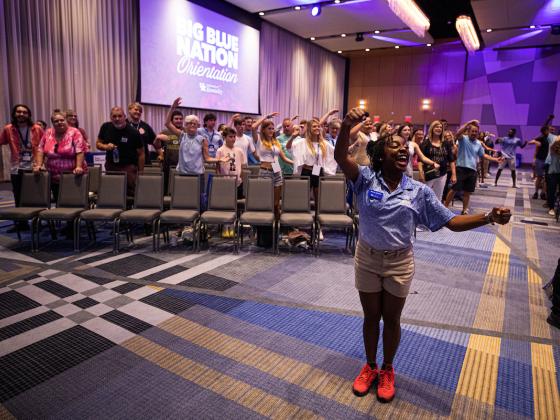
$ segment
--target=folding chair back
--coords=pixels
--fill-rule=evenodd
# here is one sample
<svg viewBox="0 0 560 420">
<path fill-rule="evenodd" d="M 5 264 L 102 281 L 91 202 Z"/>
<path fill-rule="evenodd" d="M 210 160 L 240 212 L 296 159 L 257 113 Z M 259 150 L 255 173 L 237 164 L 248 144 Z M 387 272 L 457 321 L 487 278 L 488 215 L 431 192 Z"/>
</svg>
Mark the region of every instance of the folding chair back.
<svg viewBox="0 0 560 420">
<path fill-rule="evenodd" d="M 210 194 L 208 210 L 226 210 L 235 211 L 237 210 L 236 187 L 236 179 L 233 177 L 219 176 L 215 175 L 213 178 Z"/>
<path fill-rule="evenodd" d="M 175 174 L 175 175 L 171 182 L 170 187 L 172 190 L 171 209 L 192 210 L 200 211 L 200 196 L 201 176 L 193 175 L 187 175 Z"/>
<path fill-rule="evenodd" d="M 89 186 L 88 184 L 89 178 L 88 174 L 76 175 L 72 173 L 63 173 L 60 179 L 60 184 L 57 207 L 64 208 L 87 208 L 89 204 Z"/>
<path fill-rule="evenodd" d="M 310 212 L 310 181 L 308 177 L 286 177 L 283 190 L 282 205 L 282 212 Z"/>
<path fill-rule="evenodd" d="M 40 172 L 36 174 L 29 172 L 22 173 L 20 207 L 30 207 L 49 208 L 51 195 L 50 188 L 50 174 L 47 172 Z"/>
<path fill-rule="evenodd" d="M 344 178 L 329 179 L 325 178 L 321 178 L 319 188 L 319 202 L 317 210 L 318 214 L 332 213 L 341 214 L 346 214 L 346 184 Z"/>
<path fill-rule="evenodd" d="M 247 194 L 245 211 L 274 211 L 274 187 L 271 179 L 251 176 L 247 180 Z"/>
<path fill-rule="evenodd" d="M 148 175 L 144 174 L 137 177 L 135 195 L 134 208 L 139 209 L 163 209 L 163 176 L 155 174 Z"/>
<path fill-rule="evenodd" d="M 97 208 L 105 208 L 126 209 L 126 192 L 127 186 L 125 174 L 106 174 L 101 176 L 99 188 L 99 194 L 97 202 Z"/>
</svg>

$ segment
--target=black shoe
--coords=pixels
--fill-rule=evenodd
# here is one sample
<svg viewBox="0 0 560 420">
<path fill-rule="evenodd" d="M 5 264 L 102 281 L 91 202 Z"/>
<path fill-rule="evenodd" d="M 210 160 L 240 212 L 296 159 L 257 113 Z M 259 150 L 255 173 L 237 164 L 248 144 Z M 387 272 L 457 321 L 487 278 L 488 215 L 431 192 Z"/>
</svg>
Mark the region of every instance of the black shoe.
<svg viewBox="0 0 560 420">
<path fill-rule="evenodd" d="M 535 192 L 532 197 L 532 199 L 538 199 L 538 194 L 539 193 Z"/>
<path fill-rule="evenodd" d="M 552 311 L 547 319 L 547 323 L 548 323 L 552 326 L 558 329 L 560 329 L 560 316 L 555 314 Z"/>
<path fill-rule="evenodd" d="M 546 200 L 547 198 L 546 194 L 542 192 L 541 191 L 540 198 L 542 200 Z"/>
</svg>

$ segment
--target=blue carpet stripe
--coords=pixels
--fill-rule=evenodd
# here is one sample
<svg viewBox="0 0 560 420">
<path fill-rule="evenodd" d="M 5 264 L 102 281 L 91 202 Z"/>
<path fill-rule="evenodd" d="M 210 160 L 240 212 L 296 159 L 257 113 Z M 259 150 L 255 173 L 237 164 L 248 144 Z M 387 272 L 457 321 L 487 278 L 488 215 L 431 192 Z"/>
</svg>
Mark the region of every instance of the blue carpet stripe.
<svg viewBox="0 0 560 420">
<path fill-rule="evenodd" d="M 245 302 L 224 313 L 242 320 L 289 336 L 363 360 L 365 357 L 363 348 L 362 329 L 362 318 L 358 317 L 293 308 L 289 308 L 252 302 Z M 401 373 L 451 391 L 455 389 L 461 370 L 461 364 L 466 350 L 464 346 L 438 340 L 403 329 L 401 343 L 395 363 Z M 215 297 L 167 289 L 165 293 L 218 310 L 222 307 L 224 298 L 218 298 L 218 305 L 214 305 Z M 378 352 L 380 362 L 382 357 L 382 345 Z"/>
</svg>

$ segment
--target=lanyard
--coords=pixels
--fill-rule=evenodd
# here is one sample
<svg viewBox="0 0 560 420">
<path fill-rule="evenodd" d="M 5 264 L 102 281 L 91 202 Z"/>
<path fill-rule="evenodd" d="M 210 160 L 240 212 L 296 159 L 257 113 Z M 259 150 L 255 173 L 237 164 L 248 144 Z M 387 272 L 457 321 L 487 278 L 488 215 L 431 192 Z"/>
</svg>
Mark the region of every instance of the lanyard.
<svg viewBox="0 0 560 420">
<path fill-rule="evenodd" d="M 25 140 L 24 140 L 21 132 L 18 126 L 17 130 L 18 136 L 19 137 L 21 146 L 26 149 L 29 148 L 29 127 L 26 127 L 26 131 Z"/>
</svg>

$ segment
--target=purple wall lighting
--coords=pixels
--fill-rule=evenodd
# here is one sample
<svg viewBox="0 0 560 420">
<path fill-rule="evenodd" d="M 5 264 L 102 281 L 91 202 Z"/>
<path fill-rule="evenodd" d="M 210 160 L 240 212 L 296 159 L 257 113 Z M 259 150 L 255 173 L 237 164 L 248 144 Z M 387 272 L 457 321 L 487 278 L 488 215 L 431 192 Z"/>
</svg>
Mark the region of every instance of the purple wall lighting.
<svg viewBox="0 0 560 420">
<path fill-rule="evenodd" d="M 560 47 L 536 49 L 532 48 L 515 50 L 487 50 L 468 55 L 463 97 L 462 120 L 479 119 L 483 129 L 495 133 L 499 136 L 505 136 L 510 128 L 516 128 L 518 136 L 525 140 L 529 140 L 539 135 L 540 127 L 551 112 L 560 117 Z M 523 162 L 531 162 L 534 148 L 530 146 L 522 150 Z"/>
</svg>

